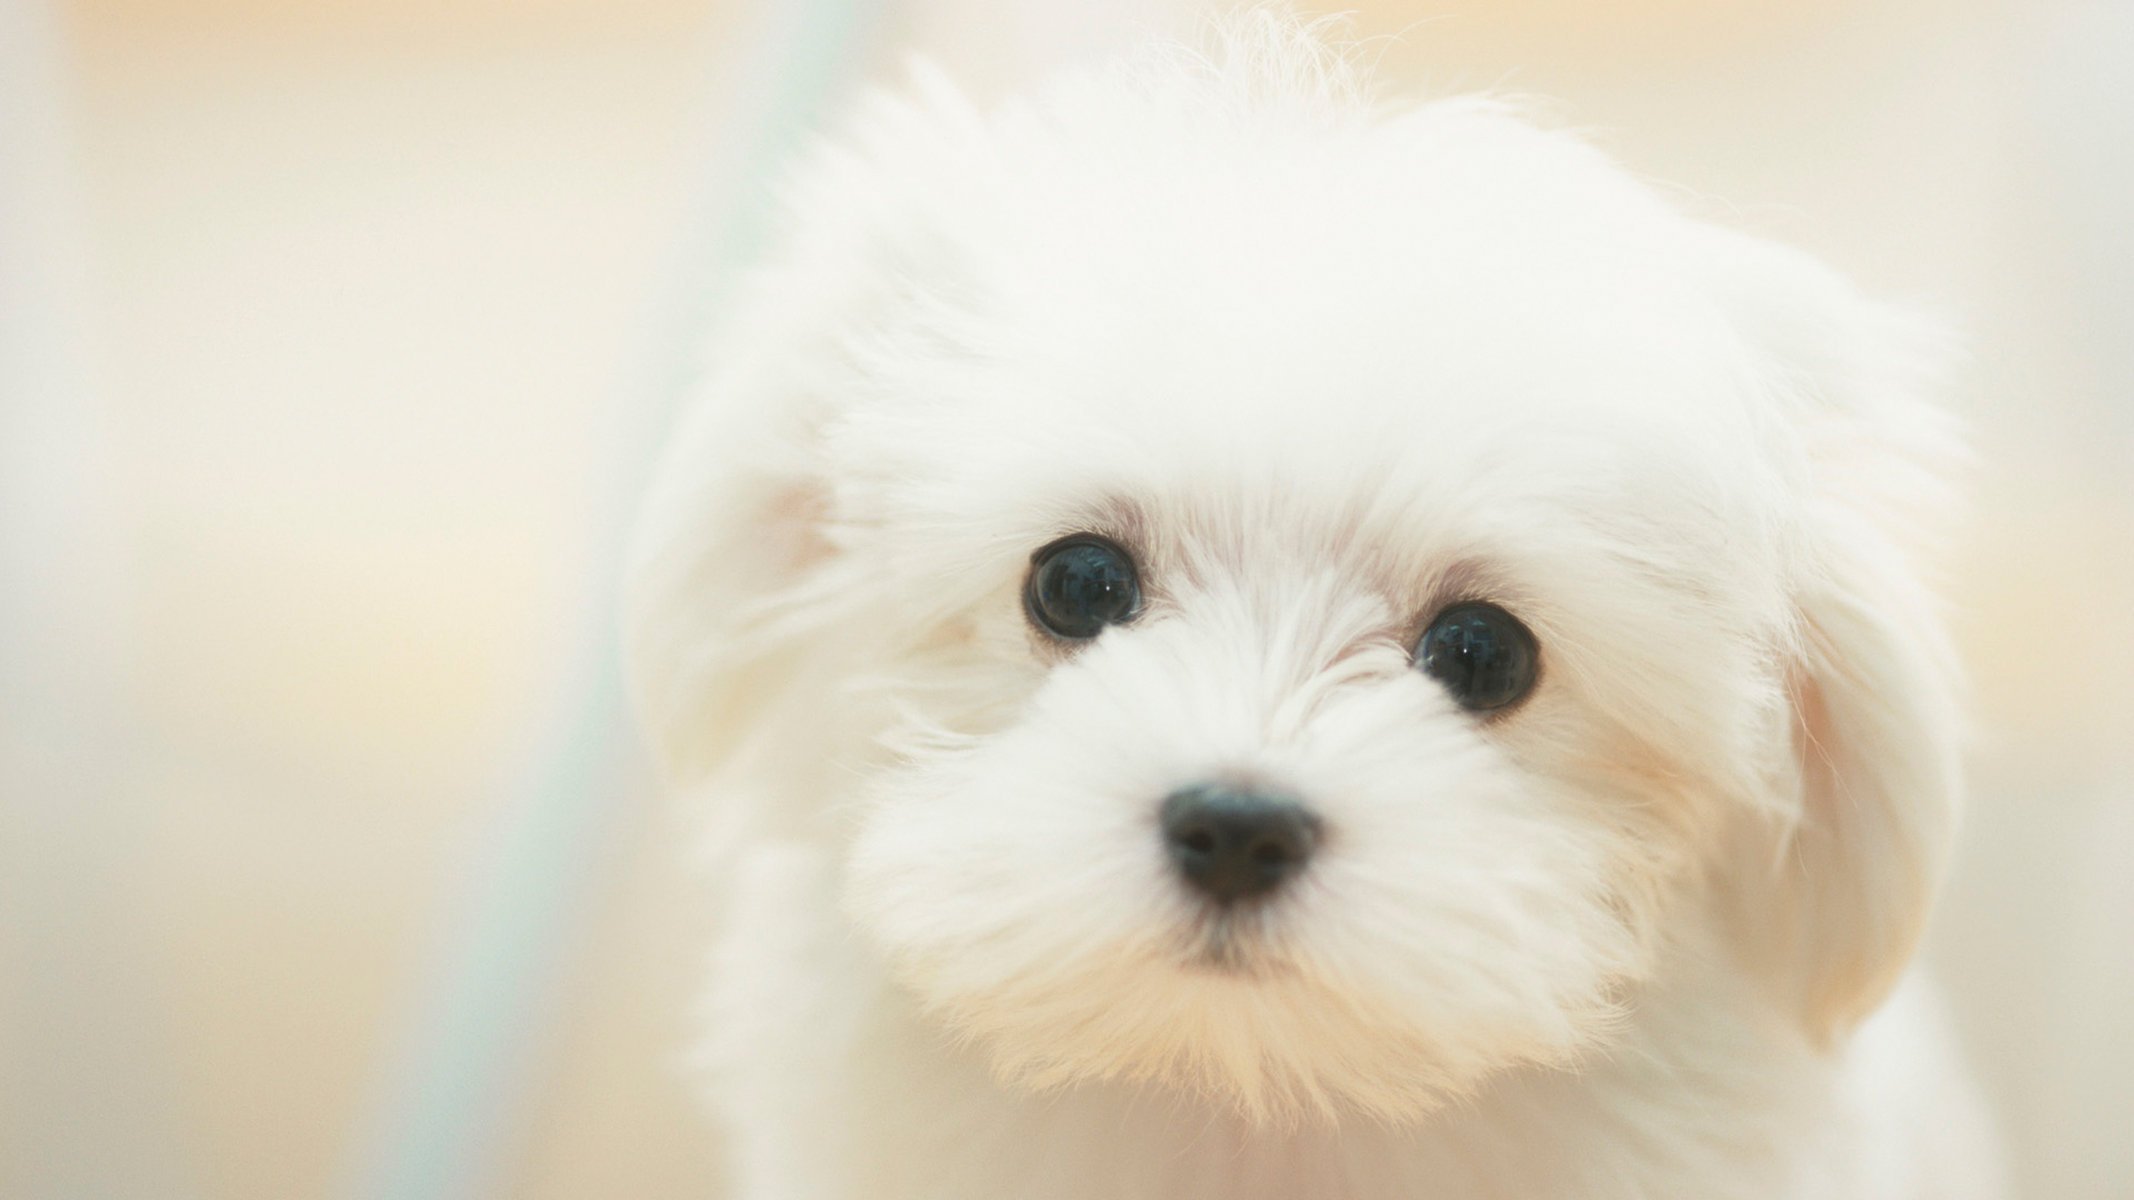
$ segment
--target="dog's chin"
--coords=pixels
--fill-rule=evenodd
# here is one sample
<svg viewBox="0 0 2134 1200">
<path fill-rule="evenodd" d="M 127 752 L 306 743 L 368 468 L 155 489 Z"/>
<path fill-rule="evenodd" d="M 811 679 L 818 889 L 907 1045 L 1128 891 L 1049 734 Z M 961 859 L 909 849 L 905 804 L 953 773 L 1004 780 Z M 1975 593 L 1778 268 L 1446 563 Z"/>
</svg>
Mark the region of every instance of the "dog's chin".
<svg viewBox="0 0 2134 1200">
<path fill-rule="evenodd" d="M 1227 1110 L 1255 1124 L 1282 1127 L 1363 1121 L 1400 1126 L 1419 1123 L 1508 1069 L 1565 1066 L 1606 1036 L 1619 1013 L 1602 987 L 1585 1002 L 1547 1013 L 1433 1022 L 1343 981 L 1298 947 L 1279 904 L 1195 910 L 1143 940 L 1088 954 L 1062 953 L 1049 964 L 977 985 L 976 973 L 952 963 L 903 958 L 898 978 L 952 1034 L 985 1054 L 1000 1082 L 1014 1091 L 1038 1093 L 1094 1084 L 1134 1087 Z"/>
<path fill-rule="evenodd" d="M 1177 935 L 1177 958 L 1182 970 L 1258 978 L 1294 973 L 1298 968 L 1279 949 L 1278 932 L 1267 904 L 1199 906 L 1181 925 Z"/>
</svg>

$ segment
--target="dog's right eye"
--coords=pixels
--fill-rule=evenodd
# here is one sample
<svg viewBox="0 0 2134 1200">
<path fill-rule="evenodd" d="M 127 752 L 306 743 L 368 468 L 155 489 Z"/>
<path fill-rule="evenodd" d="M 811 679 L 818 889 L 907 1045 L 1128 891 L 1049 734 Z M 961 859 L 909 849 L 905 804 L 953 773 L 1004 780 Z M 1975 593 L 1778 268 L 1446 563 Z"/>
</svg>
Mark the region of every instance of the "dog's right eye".
<svg viewBox="0 0 2134 1200">
<path fill-rule="evenodd" d="M 1138 615 L 1141 600 L 1137 570 L 1127 551 L 1108 540 L 1091 534 L 1076 534 L 1049 544 L 1035 554 L 1025 590 L 1025 605 L 1031 619 L 1050 634 L 1066 640 L 1084 640 L 1095 637 L 1105 626 L 1126 622 Z"/>
</svg>

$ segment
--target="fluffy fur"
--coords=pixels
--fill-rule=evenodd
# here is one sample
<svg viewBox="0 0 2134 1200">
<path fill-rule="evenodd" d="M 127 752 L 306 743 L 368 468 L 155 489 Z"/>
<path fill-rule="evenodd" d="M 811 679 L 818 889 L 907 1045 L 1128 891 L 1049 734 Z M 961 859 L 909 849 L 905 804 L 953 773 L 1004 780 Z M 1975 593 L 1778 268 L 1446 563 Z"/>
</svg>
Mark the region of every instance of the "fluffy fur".
<svg viewBox="0 0 2134 1200">
<path fill-rule="evenodd" d="M 1231 24 L 1206 55 L 1165 47 L 981 113 L 935 76 L 873 100 L 797 177 L 789 249 L 760 275 L 655 483 L 642 530 L 631 632 L 643 706 L 677 777 L 717 810 L 724 907 L 705 1057 L 746 1200 L 1285 1197 L 1916 1198 L 1985 1195 L 1988 1170 L 1933 1143 L 1980 1138 L 1922 996 L 1875 1017 L 1905 972 L 1949 850 L 1957 795 L 1949 661 L 1915 559 L 1949 448 L 1915 331 L 1803 257 L 1693 221 L 1580 142 L 1485 99 L 1385 105 L 1311 32 L 1262 14 Z M 1203 908 L 1169 872 L 1155 832 L 1157 802 L 1179 785 L 1222 776 L 1273 780 L 1309 799 L 1328 835 L 1305 877 L 1264 907 L 1226 915 Z M 1542 682 L 1516 711 L 1477 720 L 1409 662 L 1420 625 L 1447 602 L 1477 597 L 1518 612 L 1542 645 Z M 1019 599 L 1033 549 L 1080 530 L 1132 547 L 1150 595 L 1145 616 L 1072 650 L 1031 630 Z"/>
</svg>

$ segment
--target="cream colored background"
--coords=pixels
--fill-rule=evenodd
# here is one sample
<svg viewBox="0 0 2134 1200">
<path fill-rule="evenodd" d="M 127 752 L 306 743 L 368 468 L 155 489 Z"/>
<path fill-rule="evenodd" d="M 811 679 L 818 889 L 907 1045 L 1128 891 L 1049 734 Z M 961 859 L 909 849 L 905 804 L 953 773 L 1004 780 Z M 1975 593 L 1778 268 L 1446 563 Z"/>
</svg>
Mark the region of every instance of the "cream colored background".
<svg viewBox="0 0 2134 1200">
<path fill-rule="evenodd" d="M 73 0 L 59 11 L 87 355 L 115 495 L 110 512 L 125 593 L 127 743 L 105 755 L 124 818 L 103 831 L 125 850 L 94 933 L 113 965 L 88 976 L 82 1018 L 129 1022 L 127 1072 L 149 1099 L 75 1135 L 82 1149 L 177 1171 L 166 1194 L 258 1199 L 332 1195 L 418 1004 L 443 912 L 504 810 L 502 784 L 556 681 L 586 576 L 609 568 L 608 481 L 674 249 L 701 187 L 754 10 L 733 0 L 322 0 Z M 1933 951 L 2009 1128 L 2028 1196 L 2078 1200 L 2134 1196 L 2127 1079 L 2134 1078 L 2134 702 L 2134 493 L 2121 469 L 2134 445 L 2134 245 L 2123 221 L 2134 183 L 2134 19 L 2127 6 L 2017 0 L 1443 1 L 1354 4 L 1392 74 L 1438 89 L 1497 85 L 1546 95 L 1640 171 L 1735 203 L 1742 224 L 1808 245 L 1879 290 L 1936 305 L 1971 330 L 1978 357 L 1963 399 L 1980 433 L 1979 508 L 1950 590 L 1978 687 L 1977 815 Z M 698 945 L 676 821 L 629 781 L 615 785 L 613 835 L 581 873 L 590 914 L 565 937 L 569 980 L 529 1074 L 530 1127 L 517 1133 L 502 1193 L 525 1197 L 701 1196 L 706 1149 L 674 1067 Z M 1096 9 L 968 2 L 907 5 L 902 27 L 985 87 L 1084 37 Z M 0 1188 L 34 1152 L 0 1139 Z"/>
</svg>

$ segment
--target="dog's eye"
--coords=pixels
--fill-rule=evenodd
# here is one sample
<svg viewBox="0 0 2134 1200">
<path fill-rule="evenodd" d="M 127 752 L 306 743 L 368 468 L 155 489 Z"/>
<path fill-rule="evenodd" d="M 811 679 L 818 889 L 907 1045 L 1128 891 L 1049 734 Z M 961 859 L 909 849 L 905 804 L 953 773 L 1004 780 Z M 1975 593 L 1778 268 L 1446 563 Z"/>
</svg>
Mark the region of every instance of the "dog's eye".
<svg viewBox="0 0 2134 1200">
<path fill-rule="evenodd" d="M 1465 708 L 1478 711 L 1499 709 L 1518 701 L 1531 689 L 1537 674 L 1538 650 L 1534 637 L 1524 624 L 1500 607 L 1484 603 L 1461 603 L 1441 611 L 1424 632 L 1415 651 L 1414 662 L 1425 673 L 1442 683 Z"/>
<path fill-rule="evenodd" d="M 1094 638 L 1106 626 L 1131 620 L 1140 610 L 1140 592 L 1136 569 L 1130 556 L 1120 547 L 1095 535 L 1077 534 L 1052 543 L 1036 552 L 1026 586 L 1025 603 L 1032 620 L 1055 636 L 1073 641 Z"/>
</svg>

